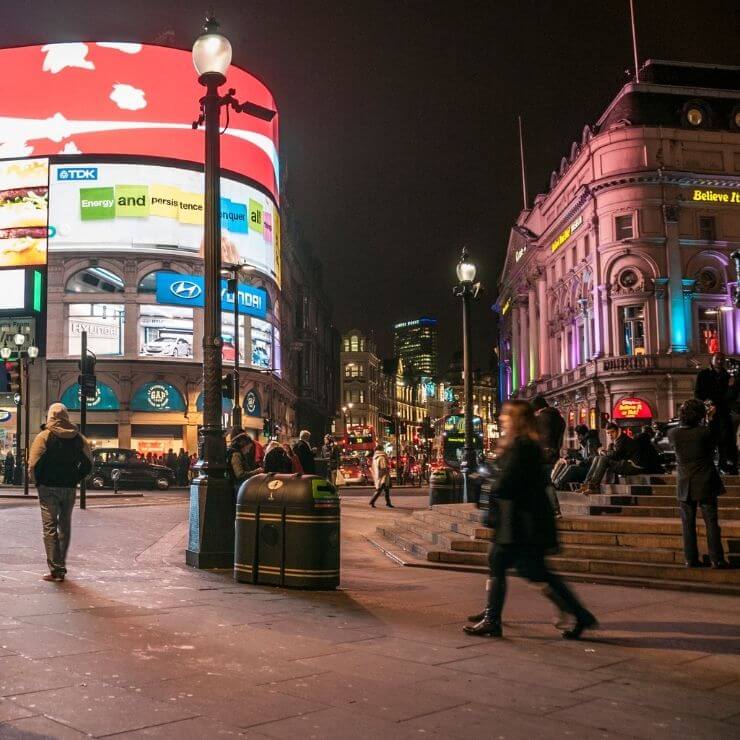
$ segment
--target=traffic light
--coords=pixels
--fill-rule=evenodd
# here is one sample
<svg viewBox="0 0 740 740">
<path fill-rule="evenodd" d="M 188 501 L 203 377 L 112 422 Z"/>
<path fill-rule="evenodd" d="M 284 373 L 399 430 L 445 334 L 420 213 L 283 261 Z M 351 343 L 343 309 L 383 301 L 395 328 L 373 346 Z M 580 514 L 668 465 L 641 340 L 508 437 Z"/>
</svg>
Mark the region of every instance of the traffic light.
<svg viewBox="0 0 740 740">
<path fill-rule="evenodd" d="M 21 366 L 19 361 L 9 361 L 4 363 L 7 375 L 7 384 L 6 391 L 13 393 L 21 393 Z"/>
<path fill-rule="evenodd" d="M 81 395 L 89 399 L 94 399 L 96 394 L 96 384 L 95 367 L 96 359 L 93 355 L 89 354 L 85 357 L 81 358 L 78 362 L 78 366 L 80 370 L 80 374 L 78 380 Z"/>
<path fill-rule="evenodd" d="M 234 394 L 233 395 L 234 385 L 234 378 L 233 373 L 227 373 L 222 376 L 221 385 L 221 393 L 223 398 L 229 399 L 233 400 Z"/>
</svg>

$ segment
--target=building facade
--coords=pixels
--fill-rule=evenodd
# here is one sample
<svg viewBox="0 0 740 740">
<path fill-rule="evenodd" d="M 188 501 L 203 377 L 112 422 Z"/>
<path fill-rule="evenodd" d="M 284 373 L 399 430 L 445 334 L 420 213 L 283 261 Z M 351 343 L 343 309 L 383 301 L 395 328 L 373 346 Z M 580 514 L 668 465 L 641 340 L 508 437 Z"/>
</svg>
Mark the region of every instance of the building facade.
<svg viewBox="0 0 740 740">
<path fill-rule="evenodd" d="M 40 350 L 23 390 L 23 405 L 30 408 L 30 437 L 34 436 L 50 403 L 62 400 L 78 422 L 80 405 L 79 363 L 83 334 L 96 358 L 97 392 L 88 399 L 87 434 L 96 446 L 118 446 L 156 453 L 181 447 L 195 453 L 202 411 L 204 281 L 203 276 L 203 135 L 182 124 L 202 94 L 187 51 L 144 44 L 75 43 L 0 50 L 5 66 L 25 69 L 23 82 L 3 88 L 7 116 L 0 175 L 0 189 L 21 192 L 28 201 L 18 223 L 5 219 L 4 228 L 27 230 L 18 243 L 0 243 L 0 315 L 0 345 L 10 349 L 19 330 Z M 245 429 L 258 439 L 272 433 L 286 440 L 308 427 L 317 437 L 329 429 L 338 407 L 338 335 L 331 325 L 331 307 L 322 288 L 320 266 L 307 247 L 286 225 L 288 210 L 282 200 L 276 115 L 269 123 L 245 115 L 233 119 L 221 138 L 221 264 L 242 267 L 236 293 L 221 281 L 223 368 L 229 374 L 238 354 L 241 367 L 238 395 Z M 231 66 L 228 79 L 246 98 L 266 108 L 276 109 L 270 90 L 245 71 Z M 4 393 L 0 426 L 3 449 L 12 447 L 19 413 Z M 38 91 L 37 107 L 30 113 L 20 92 L 26 84 Z M 224 398 L 223 425 L 228 429 L 232 402 Z M 63 118 L 66 124 L 52 130 L 48 122 Z M 70 85 L 79 93 L 70 99 Z"/>
<path fill-rule="evenodd" d="M 418 319 L 398 323 L 394 327 L 394 356 L 402 359 L 407 374 L 431 378 L 437 377 L 438 368 L 437 319 L 422 317 Z"/>
<path fill-rule="evenodd" d="M 497 307 L 500 325 L 499 380 L 502 398 L 529 398 L 542 393 L 558 406 L 572 428 L 577 422 L 594 426 L 603 413 L 618 420 L 668 419 L 676 415 L 681 402 L 692 395 L 697 366 L 707 366 L 710 354 L 720 349 L 730 355 L 740 354 L 740 313 L 732 301 L 737 278 L 729 255 L 740 245 L 740 69 L 650 61 L 641 70 L 641 83 L 627 83 L 594 126 L 588 126 L 551 176 L 549 192 L 536 196 L 532 207 L 522 211 L 511 230 Z"/>
</svg>

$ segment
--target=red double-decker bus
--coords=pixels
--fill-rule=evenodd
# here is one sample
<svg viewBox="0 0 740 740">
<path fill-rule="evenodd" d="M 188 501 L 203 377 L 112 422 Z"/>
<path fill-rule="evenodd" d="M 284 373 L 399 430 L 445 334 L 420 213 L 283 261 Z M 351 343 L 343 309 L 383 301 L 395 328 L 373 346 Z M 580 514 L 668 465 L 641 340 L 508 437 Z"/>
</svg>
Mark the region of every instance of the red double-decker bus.
<svg viewBox="0 0 740 740">
<path fill-rule="evenodd" d="M 357 425 L 352 425 L 347 427 L 347 433 L 344 438 L 344 449 L 347 454 L 363 454 L 368 451 L 374 451 L 376 444 L 376 437 L 373 427 Z"/>
</svg>

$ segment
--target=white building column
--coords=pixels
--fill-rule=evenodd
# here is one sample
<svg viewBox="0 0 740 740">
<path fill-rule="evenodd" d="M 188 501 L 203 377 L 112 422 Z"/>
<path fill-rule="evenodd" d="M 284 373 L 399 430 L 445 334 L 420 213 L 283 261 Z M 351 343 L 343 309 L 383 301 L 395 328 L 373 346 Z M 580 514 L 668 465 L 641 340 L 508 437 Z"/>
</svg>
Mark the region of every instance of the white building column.
<svg viewBox="0 0 740 740">
<path fill-rule="evenodd" d="M 550 366 L 550 350 L 548 344 L 548 324 L 549 320 L 548 311 L 548 306 L 546 292 L 546 279 L 542 275 L 537 282 L 537 293 L 539 312 L 538 341 L 539 350 L 538 354 L 539 368 L 539 377 L 547 376 L 551 373 Z"/>
<path fill-rule="evenodd" d="M 528 333 L 528 310 L 525 300 L 521 299 L 518 306 L 519 326 L 520 332 L 519 377 L 520 387 L 526 386 L 528 382 L 529 346 Z"/>
<path fill-rule="evenodd" d="M 535 381 L 539 375 L 538 360 L 538 334 L 536 294 L 534 284 L 531 284 L 528 291 L 528 316 L 529 338 L 529 357 L 528 378 L 529 382 Z"/>
<path fill-rule="evenodd" d="M 520 341 L 519 336 L 518 310 L 512 301 L 512 306 L 510 310 L 511 332 L 510 367 L 511 392 L 516 393 L 520 385 L 519 364 Z"/>
</svg>

